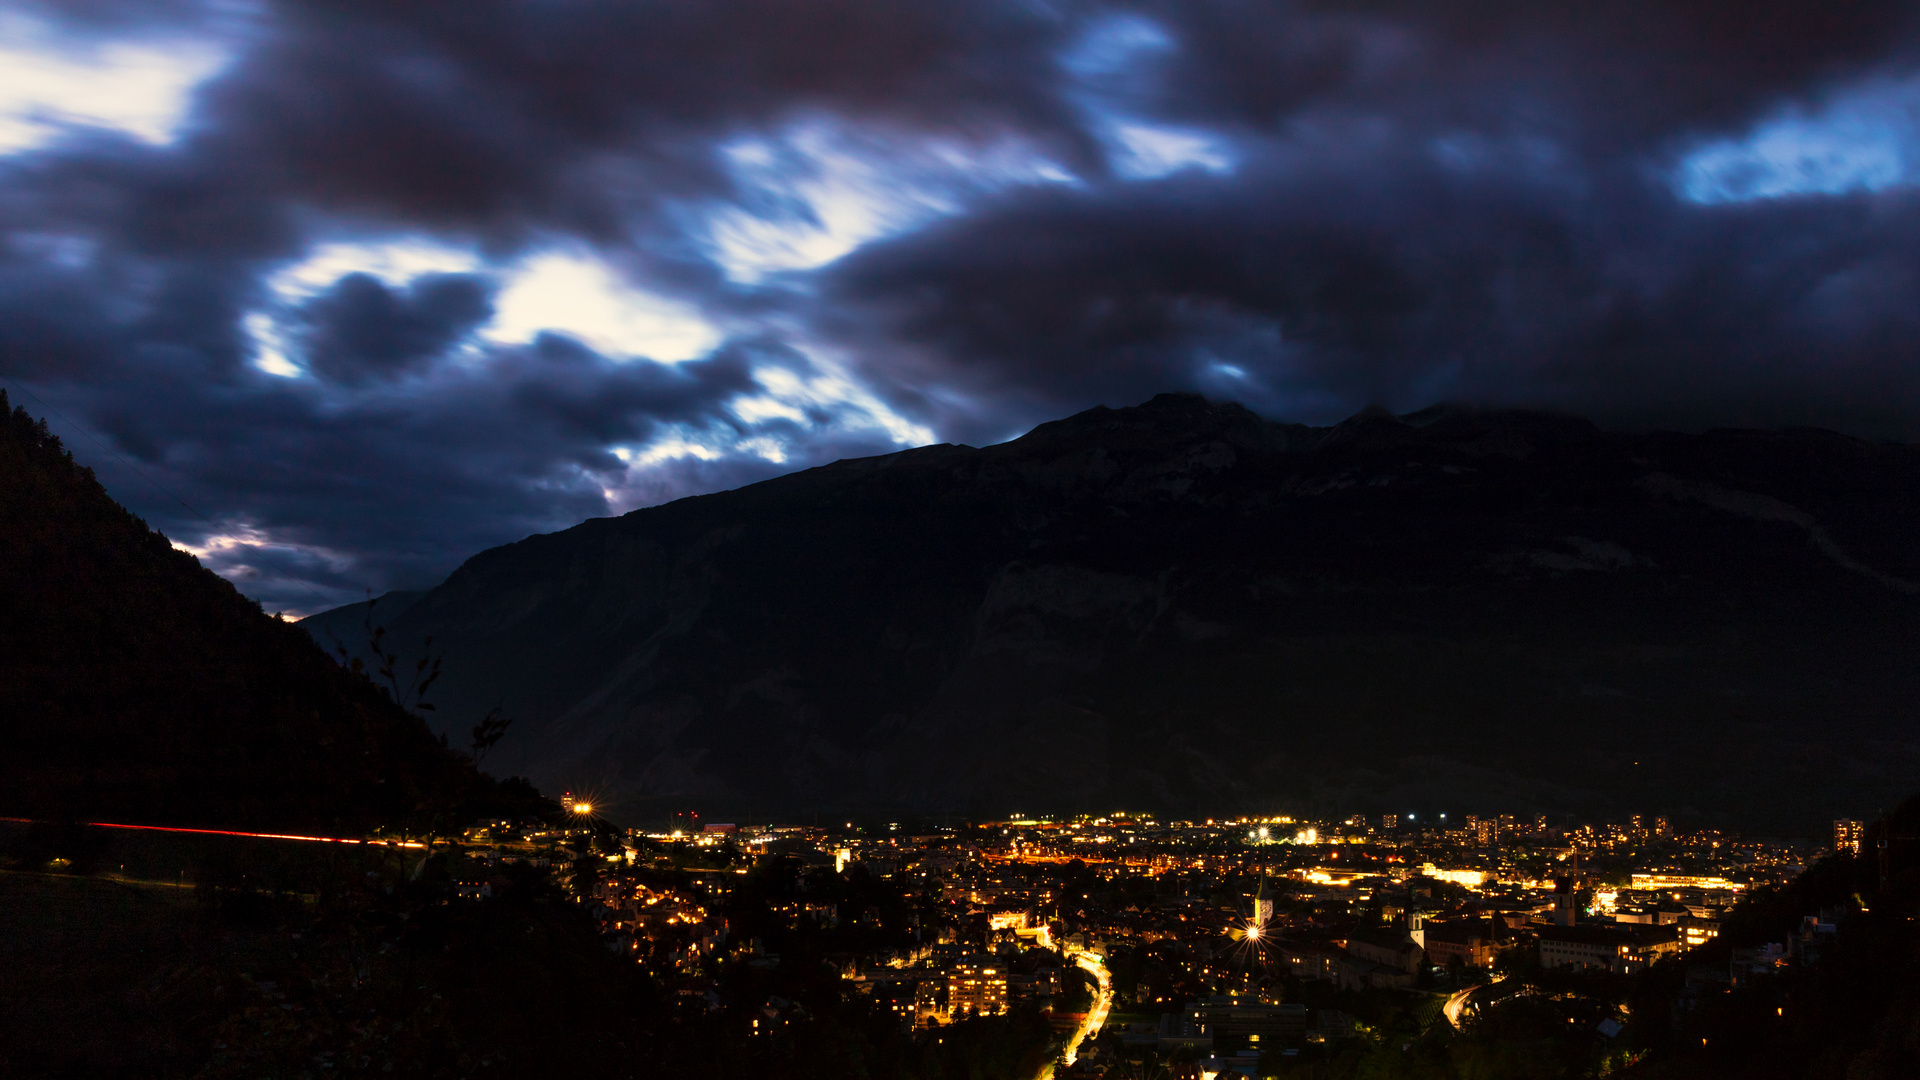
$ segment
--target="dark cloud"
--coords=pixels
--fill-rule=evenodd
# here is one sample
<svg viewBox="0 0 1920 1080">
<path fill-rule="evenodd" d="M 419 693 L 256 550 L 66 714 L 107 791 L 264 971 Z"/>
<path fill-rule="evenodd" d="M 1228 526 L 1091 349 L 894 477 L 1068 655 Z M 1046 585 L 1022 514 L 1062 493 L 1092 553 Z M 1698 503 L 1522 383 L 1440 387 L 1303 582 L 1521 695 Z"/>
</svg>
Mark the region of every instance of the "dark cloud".
<svg viewBox="0 0 1920 1080">
<path fill-rule="evenodd" d="M 903 4 L 880 0 L 730 0 L 708 3 L 634 3 L 623 0 L 580 0 L 560 6 L 519 3 L 283 3 L 275 31 L 206 93 L 212 117 L 199 152 L 269 176 L 280 195 L 342 212 L 518 240 L 527 229 L 560 228 L 609 239 L 634 228 L 633 211 L 656 198 L 725 189 L 727 180 L 715 161 L 713 140 L 817 110 L 966 134 L 1016 130 L 1071 147 L 1079 130 L 1053 91 L 1049 58 L 1070 27 L 1066 20 L 1024 3 Z M 610 190 L 604 170 L 617 155 L 620 184 Z"/>
<path fill-rule="evenodd" d="M 1679 206 L 1663 186 L 1626 180 L 1580 197 L 1561 187 L 1456 175 L 1428 156 L 1382 155 L 1367 174 L 1248 171 L 1227 179 L 1191 175 L 1116 192 L 1050 191 L 863 252 L 835 271 L 846 331 L 913 343 L 916 366 L 876 363 L 871 374 L 911 395 L 913 386 L 963 386 L 978 398 L 1020 401 L 1037 420 L 1093 398 L 1119 404 L 1174 386 L 1240 398 L 1275 413 L 1332 421 L 1372 401 L 1407 410 L 1444 397 L 1576 409 L 1621 423 L 1822 423 L 1903 436 L 1920 435 L 1920 367 L 1914 364 L 1920 202 L 1907 192 L 1705 209 Z M 969 425 L 984 434 L 1003 419 Z"/>
<path fill-rule="evenodd" d="M 706 359 L 670 366 L 649 363 L 613 364 L 568 338 L 545 334 L 529 349 L 516 353 L 487 384 L 506 383 L 522 410 L 544 417 L 557 428 L 598 444 L 645 441 L 659 422 L 721 420 L 717 406 L 726 399 L 755 387 L 744 350 L 723 350 Z"/>
<path fill-rule="evenodd" d="M 319 377 L 335 383 L 352 384 L 372 379 L 390 378 L 433 362 L 494 314 L 487 285 L 473 275 L 433 274 L 416 279 L 404 290 L 393 290 L 369 274 L 348 274 L 301 312 L 307 327 L 305 355 L 310 369 Z"/>
<path fill-rule="evenodd" d="M 1158 116 L 1239 134 L 1240 166 L 1223 176 L 1196 170 L 1155 182 L 1018 192 L 982 212 L 863 251 L 833 271 L 842 332 L 872 336 L 873 377 L 932 411 L 916 388 L 962 386 L 1006 409 L 943 411 L 949 429 L 983 438 L 1096 400 L 1119 405 L 1171 385 L 1236 398 L 1285 415 L 1330 421 L 1372 401 L 1408 408 L 1443 397 L 1580 409 L 1623 424 L 1821 423 L 1891 435 L 1920 436 L 1920 377 L 1912 363 L 1915 205 L 1904 191 L 1709 208 L 1683 202 L 1665 174 L 1677 151 L 1707 133 L 1738 134 L 1793 94 L 1821 94 L 1846 78 L 1912 64 L 1913 9 L 1890 3 L 1814 9 L 1800 5 L 1642 4 L 1592 10 L 1518 3 L 1278 5 L 1225 2 L 1150 7 L 1174 44 L 1104 82 L 1129 106 L 1158 101 Z"/>
<path fill-rule="evenodd" d="M 1692 152 L 1783 116 L 1813 117 L 1846 93 L 1919 93 L 1912 5 L 1646 0 L 1610 5 L 1374 0 L 901 3 L 897 0 L 619 0 L 205 4 L 86 2 L 19 7 L 58 26 L 59 46 L 204 37 L 228 52 L 170 143 L 78 123 L 48 143 L 0 154 L 0 369 L 62 409 L 82 455 L 95 435 L 215 521 L 210 526 L 99 460 L 114 490 L 182 538 L 228 537 L 208 558 L 277 607 L 434 580 L 473 550 L 589 516 L 901 444 L 920 422 L 939 438 L 980 442 L 1088 405 L 1189 387 L 1292 418 L 1329 421 L 1372 401 L 1410 409 L 1442 398 L 1571 408 L 1617 424 L 1813 423 L 1878 434 L 1920 435 L 1920 219 L 1911 176 L 1708 206 L 1684 197 L 1676 171 Z M 625 357 L 589 333 L 489 334 L 518 258 L 550 249 L 583 254 L 712 319 L 723 345 L 679 365 Z M 279 275 L 326 243 L 395 239 L 471 252 L 471 266 L 395 272 L 355 264 L 291 292 Z M 794 235 L 746 233 L 797 268 L 750 280 L 716 250 L 713 214 L 728 209 Z M 1814 164 L 1757 157 L 1750 170 L 1853 168 L 1846 150 L 1813 148 Z M 766 158 L 755 181 L 737 157 L 753 141 Z M 300 370 L 254 366 L 273 347 Z M 1891 134 L 1911 161 L 1920 126 Z"/>
<path fill-rule="evenodd" d="M 311 583 L 329 599 L 350 598 L 369 585 L 381 588 L 428 584 L 481 548 L 629 506 L 764 478 L 792 467 L 759 458 L 669 461 L 647 471 L 619 504 L 608 497 L 629 469 L 608 447 L 645 443 L 666 423 L 698 430 L 734 425 L 723 403 L 751 386 L 747 349 L 735 348 L 680 365 L 611 361 L 562 336 L 546 336 L 524 349 L 500 350 L 471 366 L 443 363 L 406 378 L 346 394 L 318 380 L 290 380 L 257 373 L 216 392 L 193 382 L 145 378 L 107 388 L 71 386 L 42 394 L 66 416 L 84 415 L 141 470 L 215 520 L 199 522 L 111 457 L 99 469 L 120 495 L 177 537 L 195 542 L 206 533 L 249 542 L 216 549 L 207 559 L 276 605 L 309 611 L 320 601 L 297 582 Z M 816 445 L 803 443 L 797 465 L 887 450 L 885 442 L 829 435 Z M 92 448 L 83 432 L 66 434 L 84 458 Z"/>
</svg>

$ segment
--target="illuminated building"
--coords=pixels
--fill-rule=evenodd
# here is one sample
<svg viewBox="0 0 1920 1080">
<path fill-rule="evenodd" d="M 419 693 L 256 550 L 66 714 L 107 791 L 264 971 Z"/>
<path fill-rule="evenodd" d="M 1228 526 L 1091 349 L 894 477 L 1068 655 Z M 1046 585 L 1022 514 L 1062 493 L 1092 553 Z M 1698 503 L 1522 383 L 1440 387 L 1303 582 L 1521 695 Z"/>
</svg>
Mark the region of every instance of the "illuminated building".
<svg viewBox="0 0 1920 1080">
<path fill-rule="evenodd" d="M 936 978 L 922 979 L 917 985 L 914 1000 L 914 1023 L 916 1027 L 926 1027 L 938 1014 L 947 1012 L 948 1000 L 947 980 Z"/>
<path fill-rule="evenodd" d="M 1677 920 L 1676 925 L 1683 938 L 1685 945 L 1689 948 L 1701 945 L 1717 937 L 1720 927 L 1719 918 L 1699 917 L 1690 914 Z"/>
<path fill-rule="evenodd" d="M 1472 919 L 1426 924 L 1421 944 L 1426 950 L 1429 963 L 1444 967 L 1457 960 L 1465 966 L 1482 968 L 1491 967 L 1495 942 L 1495 923 L 1491 920 Z"/>
<path fill-rule="evenodd" d="M 1384 829 L 1393 829 L 1397 827 L 1397 815 L 1393 814 L 1383 814 L 1381 818 L 1381 827 Z"/>
<path fill-rule="evenodd" d="M 1836 819 L 1833 824 L 1835 853 L 1848 852 L 1856 855 L 1860 853 L 1865 826 L 1862 821 L 1847 819 Z"/>
<path fill-rule="evenodd" d="M 1006 1011 L 1008 991 L 1007 969 L 1004 963 L 993 959 L 981 957 L 970 957 L 957 962 L 949 981 L 949 1012 L 957 1015 L 964 1010 L 974 1015 L 996 1015 Z"/>
<path fill-rule="evenodd" d="M 1663 956 L 1680 952 L 1684 947 L 1681 933 L 1671 926 L 1612 926 L 1589 924 L 1578 926 L 1558 926 L 1543 928 L 1539 931 L 1540 962 L 1543 968 L 1601 968 L 1624 974 L 1643 970 Z"/>
<path fill-rule="evenodd" d="M 1471 888 L 1478 888 L 1484 885 L 1490 876 L 1485 871 L 1460 869 L 1441 869 L 1429 862 L 1422 865 L 1422 874 L 1427 877 Z"/>
<path fill-rule="evenodd" d="M 1266 1004 L 1244 997 L 1221 996 L 1187 1003 L 1184 1029 L 1211 1042 L 1216 1052 L 1230 1053 L 1244 1049 L 1257 1050 L 1299 1040 L 1305 1035 L 1307 1010 L 1303 1004 Z"/>
<path fill-rule="evenodd" d="M 1252 923 L 1256 931 L 1264 931 L 1273 918 L 1274 908 L 1274 901 L 1266 892 L 1266 881 L 1264 875 L 1254 897 Z"/>
<path fill-rule="evenodd" d="M 1577 920 L 1577 896 L 1572 879 L 1567 877 L 1555 878 L 1555 885 L 1553 897 L 1553 925 L 1565 928 L 1573 928 Z"/>
<path fill-rule="evenodd" d="M 1631 874 L 1631 888 L 1635 890 L 1704 889 L 1739 890 L 1746 886 L 1721 877 L 1672 873 L 1636 873 Z"/>
<path fill-rule="evenodd" d="M 876 1006 L 882 1011 L 890 1015 L 904 1028 L 910 1028 L 915 1025 L 917 1013 L 916 1004 L 918 993 L 918 983 L 911 981 L 899 981 L 882 986 L 876 993 Z"/>
<path fill-rule="evenodd" d="M 1491 846 L 1495 843 L 1497 832 L 1496 821 L 1489 819 L 1482 819 L 1475 815 L 1469 815 L 1465 818 L 1467 835 L 1477 845 L 1483 847 Z"/>
</svg>

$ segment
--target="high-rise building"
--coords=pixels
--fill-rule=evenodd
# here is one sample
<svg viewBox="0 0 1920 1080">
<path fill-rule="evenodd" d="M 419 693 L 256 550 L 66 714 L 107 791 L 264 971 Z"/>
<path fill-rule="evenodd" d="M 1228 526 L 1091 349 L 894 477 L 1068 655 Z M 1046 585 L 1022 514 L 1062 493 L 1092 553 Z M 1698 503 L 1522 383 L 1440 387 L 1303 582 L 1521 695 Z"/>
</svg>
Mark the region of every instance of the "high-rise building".
<svg viewBox="0 0 1920 1080">
<path fill-rule="evenodd" d="M 1392 829 L 1397 827 L 1397 814 L 1383 814 L 1381 817 L 1381 827 L 1384 829 Z"/>
<path fill-rule="evenodd" d="M 1483 819 L 1470 814 L 1466 819 L 1468 833 L 1478 846 L 1485 847 L 1494 845 L 1497 831 L 1496 822 L 1492 819 Z"/>
<path fill-rule="evenodd" d="M 1669 818 L 1661 816 L 1655 819 L 1654 831 L 1656 836 L 1663 837 L 1669 836 L 1673 830 Z"/>
<path fill-rule="evenodd" d="M 956 963 L 949 981 L 949 1011 L 957 1015 L 964 1010 L 974 1015 L 997 1015 L 1006 1011 L 1008 987 L 1007 968 L 1004 962 L 988 957 L 969 957 Z"/>
<path fill-rule="evenodd" d="M 1836 819 L 1834 823 L 1834 852 L 1849 852 L 1856 855 L 1860 853 L 1865 827 L 1862 821 L 1847 819 Z"/>
</svg>

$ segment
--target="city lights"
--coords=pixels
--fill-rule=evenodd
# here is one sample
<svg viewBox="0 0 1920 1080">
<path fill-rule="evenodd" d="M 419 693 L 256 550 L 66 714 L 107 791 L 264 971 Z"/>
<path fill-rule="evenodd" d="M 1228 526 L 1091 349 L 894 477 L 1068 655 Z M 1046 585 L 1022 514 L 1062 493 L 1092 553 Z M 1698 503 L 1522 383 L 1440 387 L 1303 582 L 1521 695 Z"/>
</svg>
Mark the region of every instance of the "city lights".
<svg viewBox="0 0 1920 1080">
<path fill-rule="evenodd" d="M 320 3 L 267 0 L 0 0 L 0 812 L 0 883 L 0 1060 L 20 1075 L 486 1075 L 1139 1080 L 1920 1075 L 1920 2 L 1736 4 L 918 2 Z"/>
<path fill-rule="evenodd" d="M 599 919 L 610 949 L 662 980 L 701 980 L 724 996 L 738 969 L 794 967 L 808 938 L 830 955 L 839 979 L 880 1000 L 905 1028 L 916 1032 L 1059 1001 L 1063 972 L 1083 977 L 1085 1015 L 1066 1037 L 1061 1060 L 1079 1060 L 1112 1011 L 1178 1010 L 1182 1002 L 1149 997 L 1146 981 L 1116 989 L 1108 964 L 1161 939 L 1193 944 L 1192 952 L 1153 953 L 1168 977 L 1195 986 L 1187 1005 L 1220 997 L 1248 1003 L 1218 1009 L 1279 1009 L 1259 996 L 1276 970 L 1371 991 L 1409 989 L 1422 968 L 1488 968 L 1497 955 L 1518 947 L 1537 952 L 1542 967 L 1602 967 L 1627 975 L 1717 937 L 1720 918 L 1742 886 L 1766 880 L 1769 865 L 1799 866 L 1806 857 L 1714 832 L 1657 834 L 1606 823 L 1559 828 L 1513 815 L 1379 819 L 1344 814 L 1322 820 L 1241 817 L 1204 823 L 1086 815 L 1060 822 L 1023 817 L 970 829 L 897 827 L 849 834 L 833 827 L 707 825 L 705 830 L 627 831 L 624 854 L 605 857 L 596 883 L 573 886 Z M 774 920 L 750 939 L 733 938 L 717 901 L 759 895 L 747 867 L 775 840 L 787 845 L 799 890 L 763 898 Z M 497 860 L 549 859 L 547 841 L 579 834 L 549 820 L 528 829 L 475 830 Z M 907 909 L 836 899 L 820 886 L 836 881 L 898 896 Z M 809 1021 L 792 1003 L 758 1011 L 754 1031 L 769 1033 Z M 898 936 L 896 945 L 861 955 L 854 937 L 834 949 L 833 935 L 869 935 L 876 926 Z M 1443 1013 L 1456 1026 L 1479 1005 L 1455 989 Z M 562 804 L 572 822 L 594 813 L 595 801 L 568 797 Z"/>
</svg>

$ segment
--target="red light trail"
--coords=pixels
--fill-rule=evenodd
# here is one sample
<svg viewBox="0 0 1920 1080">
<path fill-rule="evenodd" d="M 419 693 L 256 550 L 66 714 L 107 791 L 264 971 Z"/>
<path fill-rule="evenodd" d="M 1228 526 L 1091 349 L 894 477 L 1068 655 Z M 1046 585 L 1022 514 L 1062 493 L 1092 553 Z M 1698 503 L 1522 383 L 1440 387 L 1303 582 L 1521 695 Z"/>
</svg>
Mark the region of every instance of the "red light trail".
<svg viewBox="0 0 1920 1080">
<path fill-rule="evenodd" d="M 98 822 L 79 822 L 83 826 L 114 829 L 284 840 L 408 848 L 424 848 L 426 844 L 410 841 L 390 841 L 283 834 L 273 834 L 241 831 Z M 37 823 L 32 819 L 4 817 L 0 821 L 29 824 Z"/>
</svg>

